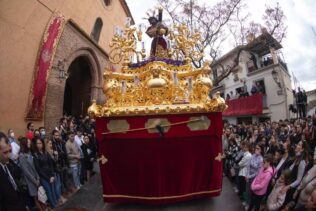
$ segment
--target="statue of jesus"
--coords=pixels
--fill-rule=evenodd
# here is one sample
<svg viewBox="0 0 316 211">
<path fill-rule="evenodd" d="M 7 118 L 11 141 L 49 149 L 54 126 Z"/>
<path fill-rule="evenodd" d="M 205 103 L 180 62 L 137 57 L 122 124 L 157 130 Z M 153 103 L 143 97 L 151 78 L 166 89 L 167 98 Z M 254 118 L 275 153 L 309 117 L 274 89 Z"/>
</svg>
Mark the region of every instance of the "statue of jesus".
<svg viewBox="0 0 316 211">
<path fill-rule="evenodd" d="M 168 28 L 163 24 L 162 23 L 162 10 L 160 7 L 158 15 L 158 19 L 154 16 L 148 18 L 149 23 L 151 24 L 146 31 L 146 33 L 149 37 L 153 38 L 151 46 L 151 50 L 150 55 L 152 57 L 167 57 L 167 43 L 163 37 L 167 35 L 168 33 Z"/>
</svg>

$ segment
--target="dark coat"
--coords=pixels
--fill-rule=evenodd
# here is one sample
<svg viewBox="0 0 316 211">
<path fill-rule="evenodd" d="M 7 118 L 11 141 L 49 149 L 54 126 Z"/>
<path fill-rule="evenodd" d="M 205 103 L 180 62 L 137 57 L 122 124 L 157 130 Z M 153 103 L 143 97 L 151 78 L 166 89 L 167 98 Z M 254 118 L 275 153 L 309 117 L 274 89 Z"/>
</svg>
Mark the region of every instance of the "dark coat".
<svg viewBox="0 0 316 211">
<path fill-rule="evenodd" d="M 56 151 L 58 155 L 57 163 L 61 168 L 68 167 L 68 158 L 66 149 L 65 144 L 65 142 L 61 140 L 59 141 L 54 140 L 52 144 L 53 146 L 53 151 Z"/>
<path fill-rule="evenodd" d="M 0 210 L 3 211 L 26 211 L 26 205 L 25 205 L 23 196 L 20 192 L 15 190 L 12 185 L 10 181 L 2 167 L 1 165 L 0 168 Z M 14 174 L 10 172 L 11 174 L 14 179 Z"/>
<path fill-rule="evenodd" d="M 50 178 L 55 176 L 54 164 L 54 160 L 51 157 L 47 152 L 43 153 L 35 153 L 34 156 L 34 161 L 35 167 L 40 177 L 48 181 L 50 180 Z"/>
<path fill-rule="evenodd" d="M 40 179 L 35 167 L 34 162 L 33 156 L 29 153 L 20 153 L 19 159 L 21 168 L 24 175 L 25 180 L 28 187 L 29 195 L 33 197 L 36 196 L 37 196 L 38 186 L 40 183 Z"/>
<path fill-rule="evenodd" d="M 92 170 L 93 166 L 93 161 L 92 163 L 91 159 L 94 158 L 93 151 L 89 146 L 90 145 L 82 144 L 81 147 L 81 149 L 83 153 L 84 159 L 84 163 L 87 170 Z"/>
</svg>

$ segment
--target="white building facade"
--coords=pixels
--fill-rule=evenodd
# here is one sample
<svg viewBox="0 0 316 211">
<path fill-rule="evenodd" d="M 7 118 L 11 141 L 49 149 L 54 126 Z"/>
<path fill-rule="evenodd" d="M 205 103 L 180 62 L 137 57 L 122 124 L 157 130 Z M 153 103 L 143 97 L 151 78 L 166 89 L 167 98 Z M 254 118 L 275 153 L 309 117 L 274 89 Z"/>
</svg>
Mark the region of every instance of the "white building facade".
<svg viewBox="0 0 316 211">
<path fill-rule="evenodd" d="M 242 50 L 239 57 L 239 67 L 227 77 L 220 82 L 217 87 L 214 87 L 214 91 L 220 91 L 222 95 L 225 99 L 229 98 L 231 99 L 226 101 L 229 106 L 229 101 L 234 101 L 235 105 L 242 101 L 240 97 L 235 94 L 246 88 L 250 96 L 248 97 L 243 97 L 243 107 L 238 109 L 244 110 L 242 112 L 231 110 L 229 115 L 225 115 L 225 111 L 223 114 L 223 118 L 233 124 L 260 122 L 266 120 L 277 121 L 281 119 L 287 119 L 294 118 L 296 114 L 290 113 L 289 106 L 294 103 L 291 84 L 291 77 L 284 62 L 278 57 L 276 51 L 282 47 L 279 43 L 268 34 L 262 34 L 257 38 L 248 43 L 245 49 L 248 50 Z M 239 47 L 237 47 L 221 58 L 217 62 L 218 65 L 213 66 L 212 70 L 217 72 L 215 76 L 221 74 L 221 68 L 229 65 L 232 66 L 234 60 L 237 56 Z M 262 107 L 259 106 L 256 114 L 252 114 L 252 106 L 256 106 L 253 100 L 257 100 L 251 94 L 252 85 L 258 83 L 263 87 L 262 100 Z"/>
<path fill-rule="evenodd" d="M 307 108 L 306 113 L 307 111 L 307 116 L 314 116 L 312 115 L 316 113 L 316 89 L 309 91 L 306 92 L 307 98 Z"/>
</svg>

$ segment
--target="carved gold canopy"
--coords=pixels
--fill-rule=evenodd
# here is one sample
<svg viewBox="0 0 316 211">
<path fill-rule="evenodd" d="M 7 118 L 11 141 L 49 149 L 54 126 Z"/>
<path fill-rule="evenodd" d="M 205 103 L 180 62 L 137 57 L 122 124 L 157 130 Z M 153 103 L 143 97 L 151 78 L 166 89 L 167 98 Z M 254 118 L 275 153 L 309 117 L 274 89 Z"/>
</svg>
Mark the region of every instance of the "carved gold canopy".
<svg viewBox="0 0 316 211">
<path fill-rule="evenodd" d="M 110 62 L 114 64 L 121 63 L 122 67 L 120 72 L 113 72 L 110 68 L 105 70 L 103 76 L 104 78 L 103 91 L 106 97 L 106 102 L 102 105 L 97 105 L 94 99 L 88 110 L 89 115 L 98 117 L 143 115 L 158 114 L 192 113 L 211 112 L 223 112 L 227 107 L 224 101 L 217 92 L 212 100 L 209 96 L 212 86 L 212 81 L 210 78 L 211 69 L 207 60 L 201 68 L 194 68 L 191 63 L 191 59 L 200 59 L 202 52 L 197 52 L 193 49 L 200 37 L 198 33 L 189 33 L 187 28 L 183 25 L 174 27 L 176 31 L 170 30 L 167 39 L 173 41 L 172 48 L 170 44 L 167 49 L 162 50 L 169 53 L 159 54 L 159 47 L 156 56 L 145 59 L 145 51 L 144 47 L 139 51 L 136 50 L 137 46 L 136 42 L 142 40 L 141 32 L 132 27 L 128 23 L 123 30 L 116 33 L 110 44 L 111 49 L 110 54 Z M 133 54 L 137 61 L 133 63 Z"/>
</svg>

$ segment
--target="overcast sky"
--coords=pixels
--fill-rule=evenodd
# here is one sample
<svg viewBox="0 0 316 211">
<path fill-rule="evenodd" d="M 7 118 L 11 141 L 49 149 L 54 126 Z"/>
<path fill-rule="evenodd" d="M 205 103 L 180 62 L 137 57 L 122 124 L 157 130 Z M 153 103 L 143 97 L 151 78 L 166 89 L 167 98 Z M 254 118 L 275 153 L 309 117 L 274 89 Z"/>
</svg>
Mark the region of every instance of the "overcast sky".
<svg viewBox="0 0 316 211">
<path fill-rule="evenodd" d="M 247 6 L 247 10 L 251 13 L 251 19 L 257 22 L 261 22 L 266 4 L 273 6 L 278 2 L 283 9 L 286 16 L 286 25 L 288 26 L 287 37 L 282 42 L 283 47 L 282 51 L 284 56 L 285 61 L 288 65 L 289 71 L 294 74 L 301 84 L 304 89 L 308 91 L 309 90 L 316 89 L 316 35 L 311 28 L 313 27 L 316 34 L 316 23 L 314 14 L 316 10 L 316 0 L 264 0 L 260 1 L 244 0 Z M 146 13 L 149 9 L 153 9 L 157 3 L 157 0 L 126 0 L 128 4 L 136 24 L 143 23 L 149 25 L 147 21 L 141 18 L 146 17 Z M 226 43 L 223 53 L 227 52 L 234 47 Z M 147 39 L 146 47 L 148 46 L 151 40 Z M 215 2 L 210 0 L 208 2 Z M 204 2 L 206 0 L 200 0 Z"/>
</svg>

